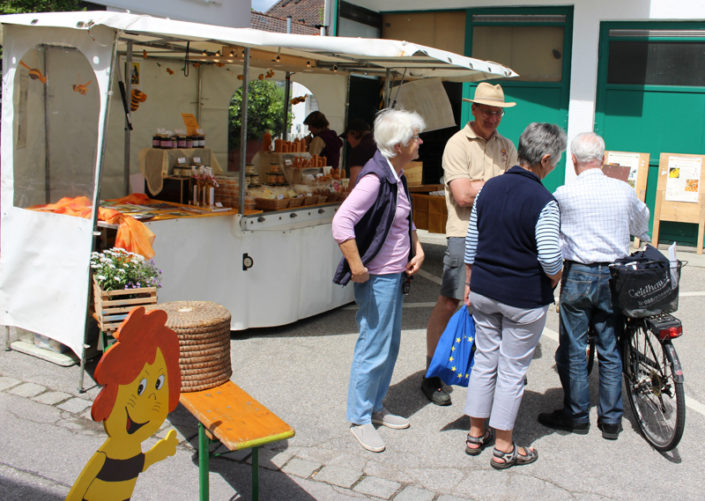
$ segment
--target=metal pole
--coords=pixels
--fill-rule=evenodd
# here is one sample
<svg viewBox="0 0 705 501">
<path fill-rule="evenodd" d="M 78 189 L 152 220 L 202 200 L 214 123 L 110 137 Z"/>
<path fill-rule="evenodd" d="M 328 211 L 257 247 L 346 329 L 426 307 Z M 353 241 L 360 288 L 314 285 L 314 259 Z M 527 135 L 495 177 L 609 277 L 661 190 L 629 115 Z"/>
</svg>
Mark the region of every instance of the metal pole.
<svg viewBox="0 0 705 501">
<path fill-rule="evenodd" d="M 130 147 L 131 133 L 127 116 L 125 121 L 124 152 L 124 170 L 123 174 L 124 188 L 125 195 L 129 195 L 130 191 L 129 178 L 130 171 L 131 149 Z M 131 98 L 132 64 L 132 52 L 133 42 L 128 39 L 126 49 L 126 70 L 125 79 L 126 99 L 129 107 Z"/>
<path fill-rule="evenodd" d="M 389 69 L 386 69 L 385 84 L 385 94 L 384 99 L 385 103 L 384 108 L 388 108 L 390 103 L 391 97 L 391 69 L 387 68 Z"/>
<path fill-rule="evenodd" d="M 250 56 L 250 49 L 246 47 L 243 52 L 243 76 L 241 108 L 240 155 L 239 195 L 239 205 L 238 210 L 241 215 L 244 215 L 245 201 L 245 177 L 246 161 L 247 133 L 248 115 L 247 111 L 248 105 L 249 60 Z"/>
<path fill-rule="evenodd" d="M 283 125 L 283 140 L 286 141 L 288 140 L 288 126 L 289 106 L 291 90 L 291 74 L 288 70 L 285 74 L 285 89 L 283 117 L 284 120 Z M 287 33 L 291 33 L 292 21 L 291 16 L 287 16 Z"/>
<path fill-rule="evenodd" d="M 49 119 L 50 113 L 48 99 L 49 101 L 48 84 L 46 82 L 43 86 L 44 112 L 45 142 L 45 203 L 47 204 L 51 203 L 51 166 L 49 140 L 50 130 Z M 49 56 L 49 46 L 44 45 L 43 75 L 47 75 L 47 59 Z"/>
<path fill-rule="evenodd" d="M 285 83 L 284 108 L 283 115 L 284 119 L 283 130 L 283 140 L 286 141 L 288 140 L 288 124 L 289 108 L 291 89 L 291 73 L 287 71 L 285 74 Z"/>
</svg>

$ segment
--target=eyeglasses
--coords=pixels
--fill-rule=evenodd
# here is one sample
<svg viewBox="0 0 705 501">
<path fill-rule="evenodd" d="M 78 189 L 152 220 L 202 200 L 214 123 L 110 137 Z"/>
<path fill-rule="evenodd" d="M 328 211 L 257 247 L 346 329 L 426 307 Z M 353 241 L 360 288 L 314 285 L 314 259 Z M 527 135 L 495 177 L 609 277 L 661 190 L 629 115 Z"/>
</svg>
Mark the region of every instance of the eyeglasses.
<svg viewBox="0 0 705 501">
<path fill-rule="evenodd" d="M 411 137 L 411 141 L 415 141 L 417 142 L 421 140 L 420 136 L 417 134 Z"/>
<path fill-rule="evenodd" d="M 484 115 L 486 117 L 496 117 L 501 118 L 505 115 L 505 111 L 500 109 L 501 110 L 493 110 L 485 108 L 479 108 L 478 106 L 478 111 Z"/>
</svg>

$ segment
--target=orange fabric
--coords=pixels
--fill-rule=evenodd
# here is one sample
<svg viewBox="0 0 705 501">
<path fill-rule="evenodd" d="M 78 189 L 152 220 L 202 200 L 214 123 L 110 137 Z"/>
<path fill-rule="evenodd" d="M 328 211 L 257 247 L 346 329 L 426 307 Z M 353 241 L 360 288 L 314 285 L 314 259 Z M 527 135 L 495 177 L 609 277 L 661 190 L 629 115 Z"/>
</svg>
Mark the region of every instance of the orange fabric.
<svg viewBox="0 0 705 501">
<path fill-rule="evenodd" d="M 155 238 L 154 233 L 142 223 L 131 216 L 125 215 L 113 209 L 99 208 L 98 219 L 111 224 L 118 224 L 115 246 L 141 255 L 148 259 L 154 257 L 154 251 L 152 245 Z M 36 210 L 71 215 L 86 218 L 91 217 L 92 209 L 90 200 L 85 195 L 73 198 L 63 197 L 57 203 L 31 207 Z M 135 194 L 124 198 L 124 203 L 144 203 L 148 198 L 142 194 Z M 143 195 L 136 198 L 135 195 Z"/>
</svg>

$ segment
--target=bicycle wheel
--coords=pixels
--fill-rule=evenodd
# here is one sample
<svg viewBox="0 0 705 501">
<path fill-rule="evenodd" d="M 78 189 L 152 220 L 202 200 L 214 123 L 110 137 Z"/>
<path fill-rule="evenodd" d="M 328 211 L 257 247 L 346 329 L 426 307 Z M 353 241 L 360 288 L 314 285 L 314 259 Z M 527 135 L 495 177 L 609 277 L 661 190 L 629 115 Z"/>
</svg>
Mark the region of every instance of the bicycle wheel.
<svg viewBox="0 0 705 501">
<path fill-rule="evenodd" d="M 673 370 L 673 355 L 655 336 L 647 330 L 642 322 L 627 328 L 623 346 L 624 377 L 630 403 L 639 428 L 645 439 L 658 451 L 668 451 L 676 447 L 682 436 L 685 420 L 685 402 L 682 382 L 675 381 Z"/>
</svg>

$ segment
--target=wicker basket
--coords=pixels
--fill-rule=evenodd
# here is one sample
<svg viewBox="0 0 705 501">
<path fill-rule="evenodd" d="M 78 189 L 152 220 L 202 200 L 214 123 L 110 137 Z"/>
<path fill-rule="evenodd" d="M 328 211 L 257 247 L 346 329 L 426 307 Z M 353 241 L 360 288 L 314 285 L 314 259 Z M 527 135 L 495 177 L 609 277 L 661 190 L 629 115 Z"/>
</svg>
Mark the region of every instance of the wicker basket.
<svg viewBox="0 0 705 501">
<path fill-rule="evenodd" d="M 289 198 L 275 199 L 255 198 L 255 204 L 257 209 L 266 210 L 279 210 L 287 208 L 289 204 Z"/>
<path fill-rule="evenodd" d="M 209 301 L 177 301 L 158 304 L 148 308 L 148 310 L 159 309 L 166 311 L 168 318 L 166 325 L 178 334 L 180 349 L 180 364 L 182 383 L 181 392 L 191 392 L 205 390 L 227 382 L 232 374 L 230 355 L 230 325 L 231 315 L 225 307 Z"/>
</svg>

